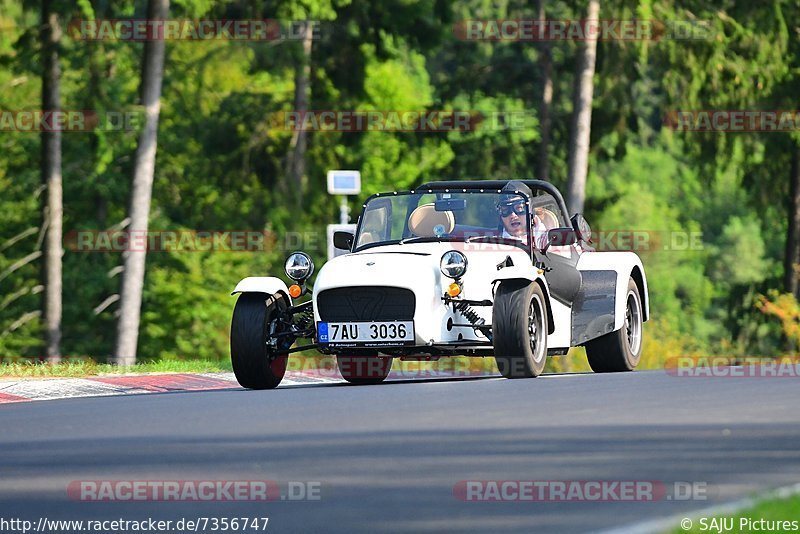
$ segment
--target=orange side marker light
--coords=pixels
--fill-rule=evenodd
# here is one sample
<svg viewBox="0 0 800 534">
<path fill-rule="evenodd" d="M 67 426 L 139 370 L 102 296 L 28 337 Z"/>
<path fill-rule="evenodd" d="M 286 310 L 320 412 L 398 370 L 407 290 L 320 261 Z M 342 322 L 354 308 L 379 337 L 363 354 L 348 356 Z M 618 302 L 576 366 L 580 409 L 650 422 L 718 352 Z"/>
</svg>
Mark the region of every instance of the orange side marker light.
<svg viewBox="0 0 800 534">
<path fill-rule="evenodd" d="M 460 294 L 462 289 L 460 285 L 459 284 L 454 282 L 450 284 L 447 290 L 448 295 L 451 297 L 456 297 Z"/>
<path fill-rule="evenodd" d="M 293 284 L 288 288 L 290 296 L 293 298 L 296 298 L 300 296 L 302 292 L 302 290 L 300 286 L 296 284 Z"/>
</svg>

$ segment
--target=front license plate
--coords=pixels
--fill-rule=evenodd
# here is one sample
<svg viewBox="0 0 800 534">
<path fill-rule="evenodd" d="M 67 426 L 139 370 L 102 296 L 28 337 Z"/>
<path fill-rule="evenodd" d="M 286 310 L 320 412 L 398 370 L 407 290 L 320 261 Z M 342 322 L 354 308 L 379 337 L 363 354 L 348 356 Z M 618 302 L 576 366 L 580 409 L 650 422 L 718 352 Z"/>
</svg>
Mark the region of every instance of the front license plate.
<svg viewBox="0 0 800 534">
<path fill-rule="evenodd" d="M 389 322 L 319 322 L 317 330 L 319 343 L 342 346 L 363 346 L 368 347 L 402 345 L 414 342 L 414 330 L 413 321 L 393 321 Z"/>
</svg>

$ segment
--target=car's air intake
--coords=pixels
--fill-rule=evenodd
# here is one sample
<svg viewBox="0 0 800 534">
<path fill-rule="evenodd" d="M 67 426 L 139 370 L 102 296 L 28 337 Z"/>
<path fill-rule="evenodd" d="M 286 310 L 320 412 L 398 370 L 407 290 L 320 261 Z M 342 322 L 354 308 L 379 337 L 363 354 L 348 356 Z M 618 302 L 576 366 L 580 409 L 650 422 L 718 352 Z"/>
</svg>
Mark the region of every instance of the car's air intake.
<svg viewBox="0 0 800 534">
<path fill-rule="evenodd" d="M 317 295 L 317 307 L 322 321 L 331 322 L 364 321 L 408 321 L 413 320 L 415 308 L 415 294 L 410 290 L 401 288 L 374 286 L 357 286 L 352 287 L 328 289 L 321 292 Z"/>
</svg>

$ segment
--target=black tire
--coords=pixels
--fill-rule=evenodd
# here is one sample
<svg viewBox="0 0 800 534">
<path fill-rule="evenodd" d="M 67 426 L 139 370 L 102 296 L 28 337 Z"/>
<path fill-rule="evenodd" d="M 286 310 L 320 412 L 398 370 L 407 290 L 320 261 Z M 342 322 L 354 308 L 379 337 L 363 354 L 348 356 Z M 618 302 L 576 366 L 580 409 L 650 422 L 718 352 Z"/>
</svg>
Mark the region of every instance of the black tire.
<svg viewBox="0 0 800 534">
<path fill-rule="evenodd" d="M 386 379 L 391 369 L 393 358 L 374 355 L 365 356 L 365 355 L 352 356 L 348 355 L 337 355 L 336 358 L 338 368 L 342 376 L 347 382 L 357 385 L 368 385 L 381 383 Z"/>
<path fill-rule="evenodd" d="M 547 351 L 547 308 L 543 291 L 538 283 L 525 281 L 506 281 L 500 283 L 495 295 L 493 306 L 492 337 L 496 362 L 500 373 L 507 378 L 530 378 L 540 376 L 545 366 Z"/>
<path fill-rule="evenodd" d="M 638 288 L 634 280 L 630 278 L 628 283 L 625 318 L 622 328 L 586 343 L 585 347 L 589 364 L 593 371 L 597 373 L 631 371 L 638 365 L 641 355 L 643 337 L 642 332 L 643 314 L 641 300 Z"/>
<path fill-rule="evenodd" d="M 285 310 L 287 306 L 285 298 L 279 294 L 270 295 L 262 293 L 244 293 L 239 296 L 233 312 L 231 327 L 231 359 L 233 370 L 237 380 L 242 387 L 250 389 L 272 389 L 278 386 L 285 373 L 288 355 L 271 356 L 267 343 L 270 325 L 281 311 Z M 294 340 L 285 338 L 281 348 L 288 348 Z"/>
</svg>

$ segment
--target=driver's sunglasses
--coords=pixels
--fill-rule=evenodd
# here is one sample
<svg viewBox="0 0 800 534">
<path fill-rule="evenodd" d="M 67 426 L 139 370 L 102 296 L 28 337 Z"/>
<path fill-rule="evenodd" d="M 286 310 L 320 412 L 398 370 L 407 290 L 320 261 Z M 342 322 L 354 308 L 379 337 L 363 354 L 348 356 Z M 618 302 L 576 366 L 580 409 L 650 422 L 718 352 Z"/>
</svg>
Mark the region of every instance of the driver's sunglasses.
<svg viewBox="0 0 800 534">
<path fill-rule="evenodd" d="M 524 202 L 519 202 L 512 205 L 501 205 L 499 208 L 499 212 L 502 217 L 507 217 L 514 213 L 520 216 L 524 214 L 526 210 Z"/>
</svg>

